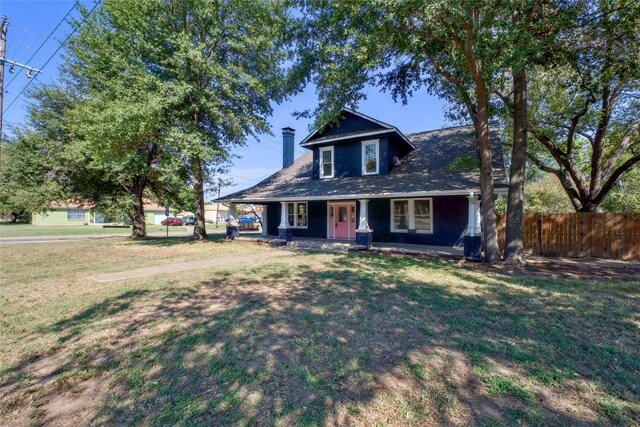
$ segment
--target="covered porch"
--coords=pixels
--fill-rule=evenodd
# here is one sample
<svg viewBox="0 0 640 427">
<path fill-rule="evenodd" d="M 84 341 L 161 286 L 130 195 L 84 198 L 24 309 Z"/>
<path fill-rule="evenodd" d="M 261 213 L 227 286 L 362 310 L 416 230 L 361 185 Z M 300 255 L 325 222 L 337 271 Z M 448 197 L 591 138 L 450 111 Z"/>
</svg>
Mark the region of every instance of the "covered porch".
<svg viewBox="0 0 640 427">
<path fill-rule="evenodd" d="M 361 247 L 384 251 L 395 249 L 414 252 L 425 252 L 479 258 L 482 246 L 480 224 L 480 199 L 476 192 L 461 193 L 455 194 L 430 194 L 426 197 L 380 197 L 370 198 L 354 197 L 349 199 L 301 200 L 273 201 L 258 203 L 264 206 L 262 233 L 248 238 L 269 241 L 278 240 L 290 246 L 303 248 L 335 250 L 356 250 Z M 344 236 L 331 232 L 340 230 L 341 216 L 345 216 Z M 230 212 L 235 212 L 235 203 L 230 203 Z M 407 210 L 411 211 L 414 215 L 409 215 Z"/>
<path fill-rule="evenodd" d="M 395 253 L 431 254 L 432 255 L 446 257 L 446 256 L 461 257 L 465 254 L 463 246 L 442 246 L 400 243 L 373 242 L 368 249 L 373 251 Z M 357 244 L 355 240 L 317 238 L 313 237 L 298 237 L 286 243 L 287 247 L 304 250 L 316 250 L 339 251 L 345 252 L 349 251 L 366 250 L 366 246 Z M 285 242 L 277 236 L 265 235 L 264 234 L 243 234 L 235 239 L 242 241 L 260 242 L 274 244 Z"/>
</svg>

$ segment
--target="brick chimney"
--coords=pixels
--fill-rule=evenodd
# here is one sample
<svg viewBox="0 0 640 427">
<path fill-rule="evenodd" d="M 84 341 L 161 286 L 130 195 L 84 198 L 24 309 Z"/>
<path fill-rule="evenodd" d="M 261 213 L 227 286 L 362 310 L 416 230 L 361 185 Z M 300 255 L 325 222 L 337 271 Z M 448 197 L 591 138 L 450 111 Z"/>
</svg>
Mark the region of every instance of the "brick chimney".
<svg viewBox="0 0 640 427">
<path fill-rule="evenodd" d="M 282 128 L 283 140 L 283 169 L 288 167 L 293 164 L 294 160 L 294 145 L 295 129 L 288 127 Z"/>
</svg>

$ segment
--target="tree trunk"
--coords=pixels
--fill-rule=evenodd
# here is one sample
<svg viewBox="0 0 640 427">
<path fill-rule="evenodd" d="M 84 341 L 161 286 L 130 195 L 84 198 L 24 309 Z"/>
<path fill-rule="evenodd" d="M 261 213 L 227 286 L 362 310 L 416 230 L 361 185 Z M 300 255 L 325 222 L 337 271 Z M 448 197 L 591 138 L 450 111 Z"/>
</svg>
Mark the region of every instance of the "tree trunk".
<svg viewBox="0 0 640 427">
<path fill-rule="evenodd" d="M 142 238 L 147 236 L 146 229 L 146 225 L 144 211 L 144 206 L 143 193 L 144 187 L 136 189 L 136 203 L 132 205 L 129 215 L 132 225 L 131 238 Z"/>
<path fill-rule="evenodd" d="M 204 240 L 208 238 L 206 230 L 205 217 L 204 188 L 204 173 L 201 160 L 195 157 L 192 161 L 193 184 L 194 192 L 194 212 L 195 218 L 193 235 L 193 239 L 198 240 Z"/>
<path fill-rule="evenodd" d="M 11 211 L 11 216 L 12 218 L 11 223 L 16 223 L 18 219 L 24 212 L 24 210 L 20 210 L 22 211 L 12 212 Z"/>
<path fill-rule="evenodd" d="M 484 86 L 477 84 L 477 119 L 475 120 L 476 136 L 476 142 L 480 159 L 480 179 L 481 201 L 482 227 L 482 235 L 484 250 L 484 256 L 483 261 L 487 263 L 492 264 L 500 261 L 500 255 L 498 246 L 494 191 L 493 187 L 492 160 L 489 132 L 488 109 L 488 99 Z"/>
<path fill-rule="evenodd" d="M 528 121 L 527 102 L 527 82 L 526 73 L 524 69 L 513 72 L 514 101 L 513 106 L 513 143 L 511 161 L 507 208 L 505 250 L 505 261 L 509 264 L 520 266 L 525 264 L 523 249 L 522 232 L 524 197 L 525 164 L 527 145 L 527 125 Z"/>
</svg>

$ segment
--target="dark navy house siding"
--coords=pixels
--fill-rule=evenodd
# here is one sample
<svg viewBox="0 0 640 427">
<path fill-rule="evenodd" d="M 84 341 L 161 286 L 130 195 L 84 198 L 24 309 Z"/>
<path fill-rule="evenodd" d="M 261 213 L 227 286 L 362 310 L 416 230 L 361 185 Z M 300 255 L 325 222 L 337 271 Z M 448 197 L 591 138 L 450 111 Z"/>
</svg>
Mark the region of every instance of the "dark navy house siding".
<svg viewBox="0 0 640 427">
<path fill-rule="evenodd" d="M 334 179 L 352 176 L 358 176 L 362 175 L 362 140 L 355 141 L 344 143 L 334 145 Z M 395 146 L 390 143 L 388 138 L 383 137 L 379 139 L 379 175 L 386 175 L 391 169 L 392 165 L 391 160 L 392 156 L 397 156 L 399 152 L 395 147 L 390 153 L 390 148 Z M 319 179 L 319 148 L 313 148 L 313 179 Z M 378 138 L 369 138 L 373 140 Z"/>
<path fill-rule="evenodd" d="M 430 234 L 408 233 L 395 233 L 390 231 L 391 225 L 391 199 L 369 199 L 369 225 L 373 232 L 373 241 L 382 242 L 409 243 L 444 246 L 452 246 L 456 244 L 461 244 L 464 231 L 467 224 L 468 202 L 466 196 L 441 196 L 433 198 L 433 226 L 434 232 Z M 309 213 L 309 229 L 293 229 L 293 237 L 310 237 L 327 238 L 327 201 L 309 201 L 308 205 Z M 280 222 L 280 203 L 268 203 L 267 213 L 267 234 L 272 235 L 278 235 L 278 226 Z M 356 215 L 359 215 L 359 204 L 356 200 Z M 356 226 L 360 220 L 356 218 Z"/>
<path fill-rule="evenodd" d="M 369 199 L 369 225 L 373 232 L 373 241 L 403 243 L 409 243 L 444 246 L 451 246 L 462 241 L 464 231 L 467 224 L 468 206 L 468 199 L 464 196 L 442 196 L 433 198 L 433 234 L 411 233 L 399 233 L 391 232 L 391 199 Z"/>
<path fill-rule="evenodd" d="M 327 203 L 324 201 L 308 201 L 308 229 L 300 229 L 296 228 L 292 229 L 294 237 L 317 237 L 326 238 L 327 222 Z M 281 204 L 279 203 L 271 203 L 267 204 L 267 235 L 278 236 L 278 227 L 280 223 L 281 211 Z"/>
</svg>

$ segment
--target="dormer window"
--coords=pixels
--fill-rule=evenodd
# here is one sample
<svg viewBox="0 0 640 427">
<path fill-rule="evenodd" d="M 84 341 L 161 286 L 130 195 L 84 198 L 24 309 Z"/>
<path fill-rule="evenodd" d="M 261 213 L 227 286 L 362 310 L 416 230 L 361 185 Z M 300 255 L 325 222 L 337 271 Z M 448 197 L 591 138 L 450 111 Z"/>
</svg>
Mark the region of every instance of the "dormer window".
<svg viewBox="0 0 640 427">
<path fill-rule="evenodd" d="M 373 175 L 379 173 L 379 139 L 371 140 L 362 141 L 362 175 Z"/>
<path fill-rule="evenodd" d="M 334 175 L 334 146 L 319 148 L 320 160 L 320 178 L 332 178 Z"/>
</svg>

